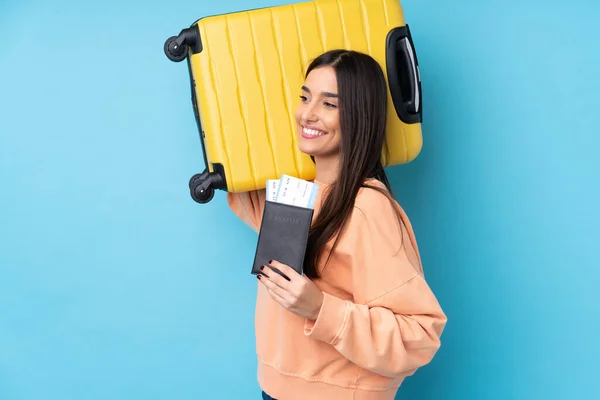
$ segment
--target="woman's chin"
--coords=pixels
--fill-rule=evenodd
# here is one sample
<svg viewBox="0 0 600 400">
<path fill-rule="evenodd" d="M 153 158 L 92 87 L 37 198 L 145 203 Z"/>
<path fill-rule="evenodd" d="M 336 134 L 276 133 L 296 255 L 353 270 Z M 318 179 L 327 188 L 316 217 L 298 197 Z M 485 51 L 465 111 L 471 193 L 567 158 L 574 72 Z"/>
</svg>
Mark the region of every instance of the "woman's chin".
<svg viewBox="0 0 600 400">
<path fill-rule="evenodd" d="M 318 152 L 320 146 L 316 146 L 311 143 L 307 143 L 309 140 L 302 138 L 301 137 L 298 144 L 298 148 L 301 152 L 311 156 Z"/>
</svg>

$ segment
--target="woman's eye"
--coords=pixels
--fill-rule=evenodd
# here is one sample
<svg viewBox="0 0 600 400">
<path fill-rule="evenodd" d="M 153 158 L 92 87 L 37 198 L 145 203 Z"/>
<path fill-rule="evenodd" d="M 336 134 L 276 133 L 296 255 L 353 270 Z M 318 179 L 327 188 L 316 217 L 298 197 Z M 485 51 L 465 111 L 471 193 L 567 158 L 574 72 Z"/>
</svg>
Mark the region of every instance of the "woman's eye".
<svg viewBox="0 0 600 400">
<path fill-rule="evenodd" d="M 337 105 L 327 102 L 324 103 L 326 107 L 331 108 L 336 108 L 337 106 Z"/>
<path fill-rule="evenodd" d="M 307 97 L 303 95 L 298 96 L 300 97 L 300 98 L 303 102 L 307 101 Z"/>
</svg>

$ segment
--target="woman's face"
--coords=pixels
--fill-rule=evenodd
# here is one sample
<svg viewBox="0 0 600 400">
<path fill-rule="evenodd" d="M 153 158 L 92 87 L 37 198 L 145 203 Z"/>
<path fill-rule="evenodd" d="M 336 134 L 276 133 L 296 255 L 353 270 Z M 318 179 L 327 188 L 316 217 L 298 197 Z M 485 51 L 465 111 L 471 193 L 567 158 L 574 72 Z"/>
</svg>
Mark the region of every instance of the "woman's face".
<svg viewBox="0 0 600 400">
<path fill-rule="evenodd" d="M 311 155 L 316 158 L 335 157 L 339 155 L 341 136 L 339 125 L 339 113 L 337 91 L 337 81 L 335 72 L 332 67 L 326 66 L 312 70 L 307 76 L 300 96 L 301 100 L 295 113 L 298 131 L 298 147 L 303 153 Z"/>
</svg>

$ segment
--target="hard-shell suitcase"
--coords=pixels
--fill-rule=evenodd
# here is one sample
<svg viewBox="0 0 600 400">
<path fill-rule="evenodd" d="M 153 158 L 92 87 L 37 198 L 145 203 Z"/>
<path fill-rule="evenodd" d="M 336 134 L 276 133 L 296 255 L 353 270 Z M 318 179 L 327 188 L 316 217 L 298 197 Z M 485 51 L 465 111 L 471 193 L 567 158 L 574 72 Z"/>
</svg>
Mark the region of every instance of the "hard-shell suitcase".
<svg viewBox="0 0 600 400">
<path fill-rule="evenodd" d="M 402 7 L 398 0 L 315 0 L 292 4 L 204 17 L 164 42 L 164 52 L 171 61 L 179 62 L 187 58 L 191 87 L 192 104 L 200 133 L 206 168 L 204 172 L 193 176 L 189 182 L 191 197 L 200 204 L 212 200 L 215 188 L 232 192 L 241 192 L 265 188 L 267 179 L 278 179 L 283 173 L 307 180 L 314 179 L 315 169 L 311 159 L 296 148 L 297 135 L 294 112 L 305 70 L 312 59 L 329 49 L 344 48 L 368 53 L 379 62 L 387 78 L 389 107 L 385 148 L 389 151 L 389 158 L 382 158 L 385 166 L 410 162 L 419 154 L 422 144 L 421 124 L 422 120 L 421 85 L 417 59 L 409 28 L 405 21 Z"/>
</svg>

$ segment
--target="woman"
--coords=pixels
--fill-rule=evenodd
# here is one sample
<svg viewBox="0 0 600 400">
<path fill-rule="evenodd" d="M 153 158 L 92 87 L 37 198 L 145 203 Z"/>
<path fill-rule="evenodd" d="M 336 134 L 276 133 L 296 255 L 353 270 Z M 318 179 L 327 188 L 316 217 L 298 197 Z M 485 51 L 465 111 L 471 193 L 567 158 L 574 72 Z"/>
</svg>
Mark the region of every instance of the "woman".
<svg viewBox="0 0 600 400">
<path fill-rule="evenodd" d="M 393 198 L 381 161 L 386 125 L 387 85 L 379 64 L 369 56 L 355 51 L 333 50 L 315 59 L 308 68 L 296 113 L 299 149 L 312 157 L 316 166 L 315 182 L 319 187 L 303 275 L 275 260 L 264 266 L 259 278 L 256 312 L 256 341 L 258 360 L 258 379 L 265 399 L 295 400 L 318 399 L 392 400 L 403 379 L 431 360 L 440 346 L 440 336 L 445 326 L 446 317 L 424 278 L 414 234 L 407 216 Z M 229 206 L 248 225 L 259 232 L 265 200 L 265 190 L 227 195 Z M 285 279 L 270 268 L 275 267 L 290 279 Z"/>
</svg>

